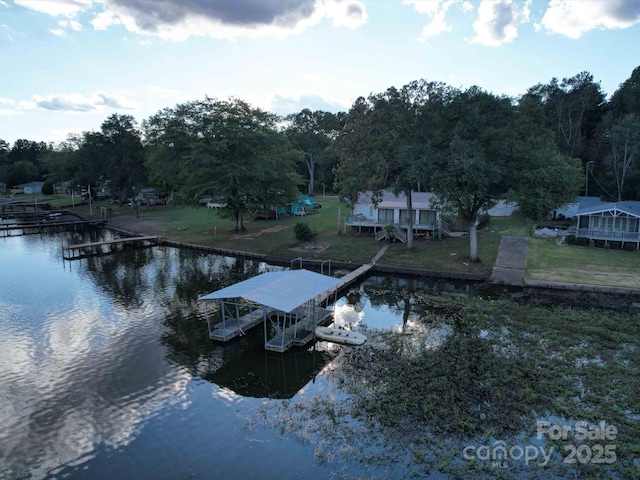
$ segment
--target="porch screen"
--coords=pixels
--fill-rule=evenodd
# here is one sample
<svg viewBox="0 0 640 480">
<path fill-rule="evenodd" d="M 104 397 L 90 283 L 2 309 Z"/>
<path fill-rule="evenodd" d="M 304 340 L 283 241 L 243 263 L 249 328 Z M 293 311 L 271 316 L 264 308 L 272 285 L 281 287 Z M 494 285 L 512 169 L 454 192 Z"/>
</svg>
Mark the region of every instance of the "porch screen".
<svg viewBox="0 0 640 480">
<path fill-rule="evenodd" d="M 378 221 L 382 223 L 393 223 L 394 220 L 393 209 L 379 209 L 378 212 Z"/>
<path fill-rule="evenodd" d="M 435 220 L 435 211 L 431 210 L 420 210 L 419 213 L 419 224 L 422 225 L 433 225 L 433 224 Z"/>
<path fill-rule="evenodd" d="M 401 209 L 399 213 L 400 215 L 399 214 L 400 223 L 403 224 L 408 224 L 409 222 L 408 210 L 406 209 Z"/>
</svg>

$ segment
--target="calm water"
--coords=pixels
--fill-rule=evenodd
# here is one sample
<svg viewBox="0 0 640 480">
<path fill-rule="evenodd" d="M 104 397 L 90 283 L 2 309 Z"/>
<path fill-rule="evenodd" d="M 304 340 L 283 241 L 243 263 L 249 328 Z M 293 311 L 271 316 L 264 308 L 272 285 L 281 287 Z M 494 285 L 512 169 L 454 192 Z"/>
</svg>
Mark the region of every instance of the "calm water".
<svg viewBox="0 0 640 480">
<path fill-rule="evenodd" d="M 203 308 L 196 299 L 201 295 L 265 271 L 279 269 L 265 264 L 166 248 L 145 249 L 71 262 L 62 261 L 61 245 L 66 235 L 14 237 L 0 240 L 0 478 L 175 479 L 200 478 L 328 478 L 336 467 L 318 462 L 310 445 L 303 445 L 271 429 L 247 420 L 266 404 L 316 396 L 329 388 L 321 373 L 340 349 L 322 344 L 281 355 L 264 352 L 261 328 L 226 346 L 209 342 Z M 400 328 L 410 320 L 407 304 L 392 289 L 436 287 L 404 279 L 374 278 L 337 301 L 336 322 L 362 328 Z M 445 286 L 452 294 L 464 293 L 465 287 Z"/>
</svg>

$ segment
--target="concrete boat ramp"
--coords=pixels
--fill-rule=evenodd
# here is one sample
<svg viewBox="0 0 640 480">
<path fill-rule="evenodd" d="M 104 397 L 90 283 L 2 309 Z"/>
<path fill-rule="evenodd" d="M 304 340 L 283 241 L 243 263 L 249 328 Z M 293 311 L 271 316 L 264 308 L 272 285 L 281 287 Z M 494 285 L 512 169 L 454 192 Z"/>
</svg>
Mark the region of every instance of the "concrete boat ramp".
<svg viewBox="0 0 640 480">
<path fill-rule="evenodd" d="M 524 279 L 526 267 L 529 240 L 527 237 L 513 236 L 502 236 L 496 261 L 489 279 L 490 283 L 518 286 L 524 286 Z"/>
</svg>

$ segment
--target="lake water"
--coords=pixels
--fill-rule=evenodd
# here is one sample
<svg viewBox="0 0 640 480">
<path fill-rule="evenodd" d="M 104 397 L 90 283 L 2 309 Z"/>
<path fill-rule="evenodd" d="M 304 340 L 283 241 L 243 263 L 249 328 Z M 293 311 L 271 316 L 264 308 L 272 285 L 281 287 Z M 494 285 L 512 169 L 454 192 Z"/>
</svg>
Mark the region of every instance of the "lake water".
<svg viewBox="0 0 640 480">
<path fill-rule="evenodd" d="M 224 346 L 208 340 L 203 308 L 197 297 L 265 271 L 281 269 L 261 263 L 169 248 L 144 249 L 70 262 L 62 260 L 61 246 L 67 234 L 51 236 L 25 236 L 0 239 L 0 479 L 86 478 L 91 479 L 328 478 L 335 474 L 335 465 L 319 462 L 312 448 L 250 418 L 267 407 L 294 397 L 299 400 L 321 394 L 329 388 L 323 374 L 341 347 L 319 343 L 316 348 L 298 349 L 283 355 L 264 351 L 262 328 Z M 444 289 L 414 280 L 373 277 L 336 302 L 336 323 L 362 329 L 401 328 L 411 319 L 408 304 L 393 291 L 399 288 Z M 443 286 L 451 294 L 466 294 L 467 287 Z M 352 468 L 339 474 L 358 475 Z"/>
</svg>

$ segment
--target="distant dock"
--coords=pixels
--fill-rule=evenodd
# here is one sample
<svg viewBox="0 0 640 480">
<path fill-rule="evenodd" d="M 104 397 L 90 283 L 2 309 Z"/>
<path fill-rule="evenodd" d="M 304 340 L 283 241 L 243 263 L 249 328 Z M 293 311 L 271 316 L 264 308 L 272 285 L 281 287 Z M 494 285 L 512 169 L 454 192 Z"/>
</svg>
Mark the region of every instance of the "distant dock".
<svg viewBox="0 0 640 480">
<path fill-rule="evenodd" d="M 130 237 L 119 239 L 79 244 L 69 245 L 62 247 L 63 258 L 66 260 L 73 260 L 110 253 L 118 252 L 130 248 L 139 248 L 157 246 L 160 238 L 159 236 L 140 236 L 138 237 Z"/>
</svg>

